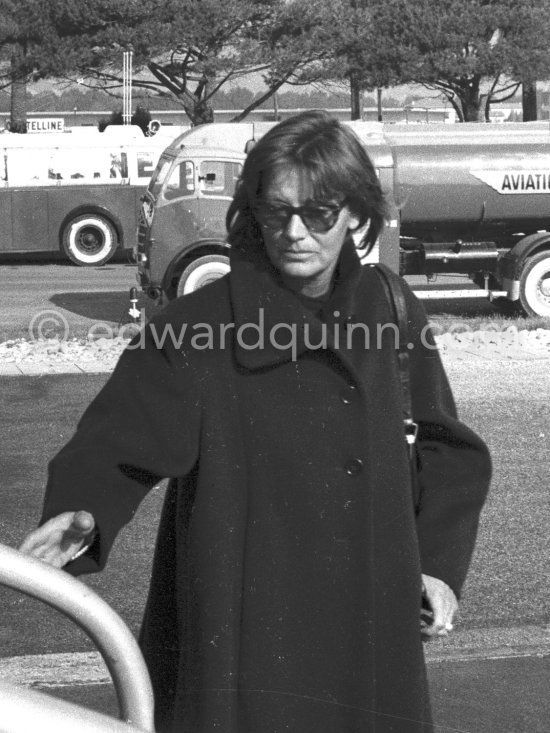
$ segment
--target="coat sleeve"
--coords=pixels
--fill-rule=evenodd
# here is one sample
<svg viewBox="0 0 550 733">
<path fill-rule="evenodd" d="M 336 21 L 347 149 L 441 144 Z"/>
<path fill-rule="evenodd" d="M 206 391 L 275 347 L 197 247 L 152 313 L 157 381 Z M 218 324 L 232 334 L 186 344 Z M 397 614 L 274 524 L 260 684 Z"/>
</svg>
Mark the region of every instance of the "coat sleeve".
<svg viewBox="0 0 550 733">
<path fill-rule="evenodd" d="M 72 439 L 50 462 L 48 480 L 41 523 L 64 511 L 87 510 L 94 516 L 98 533 L 90 551 L 65 567 L 72 574 L 95 572 L 104 566 L 113 542 L 120 528 L 131 520 L 141 500 L 160 479 L 167 477 L 183 477 L 191 471 L 197 460 L 200 423 L 200 398 L 198 391 L 200 380 L 193 379 L 191 367 L 184 354 L 174 348 L 158 347 L 148 325 L 127 347 L 109 380 L 85 412 Z"/>
<path fill-rule="evenodd" d="M 417 479 L 418 483 L 417 526 L 422 572 L 441 579 L 450 586 L 458 597 L 464 582 L 474 548 L 480 513 L 487 494 L 491 472 L 491 464 L 487 446 L 477 434 L 458 419 L 454 399 L 422 306 L 407 287 L 406 295 L 409 317 L 410 339 L 414 344 L 411 354 L 411 389 L 413 416 L 419 426 L 417 459 L 418 463 Z"/>
</svg>

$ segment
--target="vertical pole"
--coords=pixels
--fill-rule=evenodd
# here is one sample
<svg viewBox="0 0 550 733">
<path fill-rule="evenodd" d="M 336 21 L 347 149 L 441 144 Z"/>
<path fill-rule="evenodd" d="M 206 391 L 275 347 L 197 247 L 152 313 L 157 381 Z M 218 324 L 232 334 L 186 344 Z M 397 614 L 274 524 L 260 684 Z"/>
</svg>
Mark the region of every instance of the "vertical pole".
<svg viewBox="0 0 550 733">
<path fill-rule="evenodd" d="M 123 124 L 127 125 L 131 124 L 132 110 L 132 63 L 133 51 L 125 51 L 123 54 Z"/>
<path fill-rule="evenodd" d="M 128 61 L 129 65 L 128 78 L 128 115 L 127 124 L 131 124 L 132 112 L 132 93 L 133 85 L 132 87 L 133 67 L 133 51 L 130 51 Z"/>
<path fill-rule="evenodd" d="M 377 108 L 378 112 L 377 117 L 378 121 L 381 122 L 383 121 L 382 104 L 382 89 L 381 87 L 377 87 Z"/>
<path fill-rule="evenodd" d="M 123 108 L 122 112 L 123 120 L 123 124 L 126 124 L 127 114 L 127 99 L 126 95 L 127 83 L 127 52 L 123 52 L 123 84 L 122 88 L 123 96 Z"/>
</svg>

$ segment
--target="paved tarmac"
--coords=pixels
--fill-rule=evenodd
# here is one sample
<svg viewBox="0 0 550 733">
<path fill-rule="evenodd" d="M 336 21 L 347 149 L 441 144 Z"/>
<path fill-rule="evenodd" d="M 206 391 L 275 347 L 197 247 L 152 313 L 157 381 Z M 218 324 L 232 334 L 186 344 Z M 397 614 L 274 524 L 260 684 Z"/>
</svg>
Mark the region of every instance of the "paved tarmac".
<svg viewBox="0 0 550 733">
<path fill-rule="evenodd" d="M 428 664 L 428 669 L 435 726 L 435 733 L 548 733 L 550 729 L 550 704 L 549 699 L 550 657 L 512 658 L 457 662 L 451 661 Z M 76 687 L 51 688 L 48 693 L 65 700 L 117 717 L 118 709 L 114 688 L 109 683 Z"/>
<path fill-rule="evenodd" d="M 436 641 L 425 646 L 436 733 L 548 733 L 550 726 L 550 633 L 547 629 L 478 630 L 458 632 L 444 641 Z M 114 717 L 118 717 L 118 705 L 115 692 L 102 661 L 93 654 L 46 655 L 52 658 L 14 658 L 0 662 L 0 678 L 27 685 L 58 698 L 78 704 Z"/>
</svg>

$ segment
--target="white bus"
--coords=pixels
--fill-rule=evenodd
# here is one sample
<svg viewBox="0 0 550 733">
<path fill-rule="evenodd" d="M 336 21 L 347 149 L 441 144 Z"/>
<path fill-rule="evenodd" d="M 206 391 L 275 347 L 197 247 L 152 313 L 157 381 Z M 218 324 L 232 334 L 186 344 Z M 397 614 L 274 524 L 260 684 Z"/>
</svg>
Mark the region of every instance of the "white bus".
<svg viewBox="0 0 550 733">
<path fill-rule="evenodd" d="M 102 133 L 95 130 L 60 133 L 16 134 L 4 133 L 0 135 L 0 253 L 9 254 L 60 252 L 77 265 L 98 266 L 108 261 L 116 252 L 132 248 L 136 230 L 140 197 L 144 192 L 161 153 L 176 132 L 168 137 L 162 133 L 146 138 L 138 127 L 112 126 Z"/>
</svg>

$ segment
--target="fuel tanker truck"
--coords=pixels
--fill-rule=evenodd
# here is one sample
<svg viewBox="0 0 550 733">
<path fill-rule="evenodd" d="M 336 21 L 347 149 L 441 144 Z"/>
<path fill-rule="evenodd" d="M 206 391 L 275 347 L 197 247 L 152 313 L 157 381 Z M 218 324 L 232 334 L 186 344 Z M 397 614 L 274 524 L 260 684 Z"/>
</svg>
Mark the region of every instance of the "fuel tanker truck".
<svg viewBox="0 0 550 733">
<path fill-rule="evenodd" d="M 362 140 L 374 164 L 387 199 L 389 216 L 378 244 L 363 261 L 382 261 L 404 276 L 422 275 L 423 287 L 415 281 L 414 290 L 422 298 L 488 298 L 505 311 L 520 310 L 529 315 L 550 317 L 550 126 L 549 122 L 492 124 L 473 123 L 393 125 L 358 121 L 348 123 Z M 140 286 L 152 299 L 162 302 L 191 291 L 229 271 L 228 246 L 225 240 L 225 213 L 233 195 L 247 151 L 273 123 L 217 123 L 195 127 L 176 138 L 162 154 L 142 201 L 135 253 Z M 439 276 L 457 275 L 458 287 L 433 287 Z"/>
</svg>

